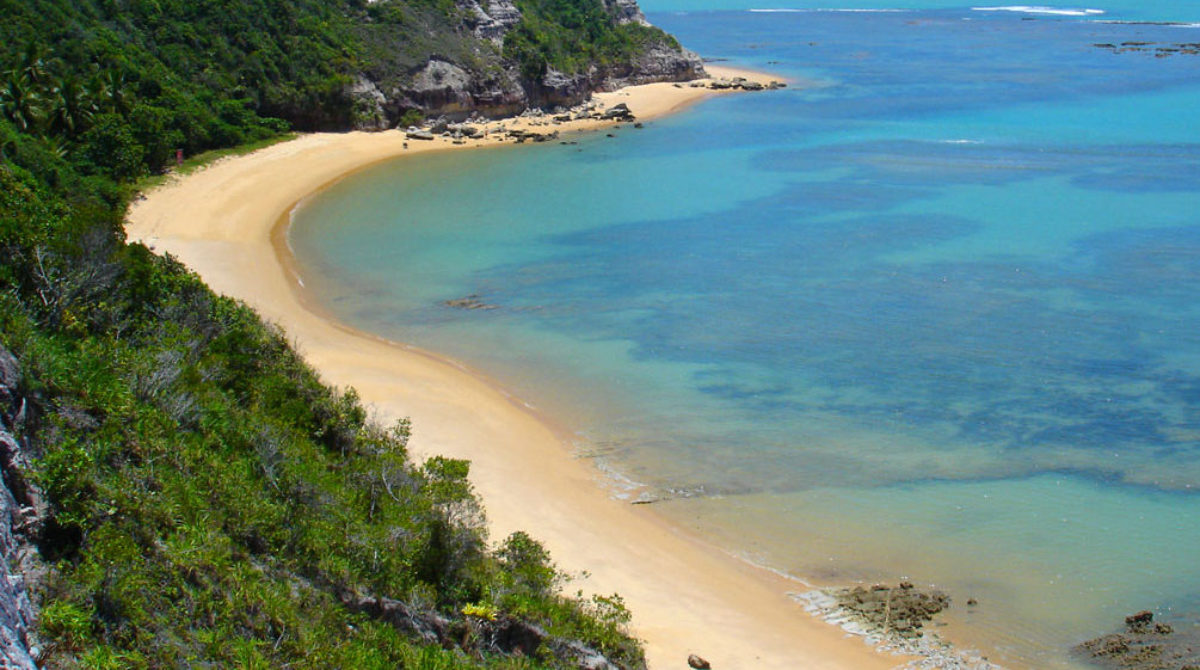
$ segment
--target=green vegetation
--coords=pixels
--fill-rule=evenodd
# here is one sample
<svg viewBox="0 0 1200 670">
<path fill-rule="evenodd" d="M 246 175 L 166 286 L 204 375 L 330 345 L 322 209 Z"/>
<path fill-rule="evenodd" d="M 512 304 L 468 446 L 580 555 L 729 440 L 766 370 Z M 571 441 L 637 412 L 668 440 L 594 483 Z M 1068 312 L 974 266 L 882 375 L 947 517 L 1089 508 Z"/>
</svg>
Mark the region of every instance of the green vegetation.
<svg viewBox="0 0 1200 670">
<path fill-rule="evenodd" d="M 513 535 L 491 553 L 486 546 L 482 513 L 467 481 L 468 463 L 438 458 L 416 467 L 406 459 L 407 424 L 384 429 L 369 422 L 353 393 L 326 388 L 289 347 L 283 333 L 262 323 L 250 309 L 214 294 L 174 262 L 117 240 L 114 211 L 86 198 L 78 205 L 38 184 L 30 172 L 12 164 L 1 168 L 0 338 L 22 360 L 31 419 L 24 426 L 37 451 L 35 478 L 50 501 L 52 514 L 39 539 L 41 552 L 55 566 L 43 587 L 45 607 L 40 625 L 49 667 L 175 667 L 200 661 L 254 667 L 555 667 L 566 663 L 566 640 L 577 640 L 629 668 L 640 665 L 640 649 L 622 633 L 627 614 L 616 600 L 575 601 L 557 594 L 559 579 L 542 547 L 525 535 Z M 362 603 L 392 599 L 435 630 L 427 641 Z M 509 650 L 490 641 L 516 621 L 531 623 L 545 631 L 535 647 Z"/>
<path fill-rule="evenodd" d="M 231 146 L 276 135 L 290 126 L 304 130 L 347 127 L 353 107 L 343 92 L 355 63 L 357 47 L 348 32 L 347 5 L 317 0 L 219 0 L 211 2 L 180 0 L 0 0 L 0 64 L 0 110 L 15 130 L 51 139 L 56 152 L 69 156 L 79 172 L 123 178 L 159 171 L 180 149 L 188 156 L 211 148 Z"/>
<path fill-rule="evenodd" d="M 658 29 L 634 23 L 617 24 L 601 0 L 516 0 L 515 4 L 522 13 L 522 21 L 504 38 L 504 55 L 519 64 L 522 74 L 529 79 L 538 79 L 550 68 L 569 74 L 583 71 L 591 64 L 606 65 L 627 62 L 656 44 L 677 50 L 680 46 L 675 39 Z"/>
<path fill-rule="evenodd" d="M 42 607 L 38 626 L 46 668 L 182 667 L 525 668 L 576 667 L 575 659 L 599 652 L 623 668 L 643 667 L 641 647 L 624 632 L 629 615 L 619 598 L 564 598 L 559 574 L 538 542 L 520 532 L 489 548 L 482 512 L 467 480 L 468 463 L 438 458 L 416 465 L 407 456 L 408 424 L 381 427 L 369 421 L 353 391 L 327 388 L 290 347 L 285 335 L 239 303 L 217 296 L 176 262 L 124 241 L 120 223 L 133 187 L 184 151 L 195 164 L 238 144 L 272 141 L 288 128 L 344 127 L 353 111 L 341 93 L 366 43 L 357 21 L 400 21 L 452 12 L 447 3 L 417 2 L 398 14 L 351 0 L 211 0 L 0 0 L 0 327 L 0 342 L 22 361 L 27 412 L 19 429 L 32 445 L 36 480 L 47 498 L 50 512 L 35 539 L 51 569 L 40 589 Z M 534 18 L 536 49 L 546 48 L 550 23 Z M 621 49 L 619 40 L 592 53 L 601 56 Z"/>
<path fill-rule="evenodd" d="M 464 25 L 473 17 L 449 0 L 382 0 L 367 7 L 367 20 L 356 22 L 351 30 L 361 45 L 363 71 L 384 90 L 397 86 L 404 86 L 413 72 L 421 69 L 434 54 L 438 59 L 455 63 L 466 70 L 493 76 L 500 75 L 501 53 L 490 42 L 477 39 Z"/>
<path fill-rule="evenodd" d="M 506 35 L 502 49 L 476 38 L 467 27 L 475 16 L 449 0 L 207 0 L 0 0 L 0 113 L 17 132 L 47 137 L 54 152 L 68 157 L 81 174 L 103 174 L 124 180 L 161 171 L 181 149 L 185 156 L 269 138 L 287 130 L 344 129 L 374 114 L 346 93 L 348 85 L 362 72 L 388 90 L 401 85 L 432 56 L 450 61 L 486 80 L 497 81 L 505 64 L 514 65 L 529 82 L 537 83 L 549 67 L 573 75 L 592 65 L 612 66 L 630 62 L 655 45 L 677 50 L 678 42 L 658 29 L 633 23 L 620 24 L 601 0 L 516 0 L 523 19 Z"/>
</svg>

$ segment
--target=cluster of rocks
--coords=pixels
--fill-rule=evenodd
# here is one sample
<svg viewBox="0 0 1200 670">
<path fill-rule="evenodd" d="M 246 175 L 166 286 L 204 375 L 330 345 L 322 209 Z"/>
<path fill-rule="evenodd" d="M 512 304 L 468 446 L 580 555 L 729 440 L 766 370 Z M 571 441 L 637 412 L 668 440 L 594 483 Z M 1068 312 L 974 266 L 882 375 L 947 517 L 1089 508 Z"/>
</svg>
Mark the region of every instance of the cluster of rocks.
<svg viewBox="0 0 1200 670">
<path fill-rule="evenodd" d="M 432 140 L 437 136 L 449 138 L 456 144 L 463 144 L 468 139 L 481 139 L 487 136 L 486 129 L 477 125 L 474 117 L 462 123 L 449 122 L 445 117 L 441 117 L 426 127 L 420 127 L 410 126 L 405 132 L 407 139 Z"/>
<path fill-rule="evenodd" d="M 949 608 L 950 600 L 946 593 L 935 590 L 921 590 L 905 580 L 896 586 L 878 585 L 868 587 L 841 588 L 790 594 L 813 616 L 839 627 L 852 635 L 862 635 L 867 643 L 882 652 L 897 653 L 917 658 L 905 664 L 905 668 L 924 670 L 999 670 L 997 666 L 977 651 L 951 645 L 936 634 L 924 629 L 938 613 Z M 968 606 L 978 605 L 973 598 L 967 601 Z"/>
<path fill-rule="evenodd" d="M 838 602 L 844 609 L 857 615 L 864 621 L 886 634 L 894 634 L 905 637 L 916 637 L 921 635 L 922 627 L 950 605 L 950 597 L 945 593 L 936 589 L 924 590 L 916 589 L 911 582 L 902 582 L 896 587 L 879 584 L 866 588 L 860 586 L 835 592 Z"/>
<path fill-rule="evenodd" d="M 1200 55 L 1200 43 L 1177 43 L 1161 47 L 1158 42 L 1128 41 L 1119 44 L 1109 43 L 1099 43 L 1093 44 L 1094 47 L 1109 50 L 1115 54 L 1130 53 L 1145 53 L 1158 58 L 1164 58 L 1176 55 Z"/>
<path fill-rule="evenodd" d="M 999 670 L 996 666 L 977 651 L 953 646 L 925 628 L 933 622 L 936 615 L 949 607 L 950 597 L 936 589 L 922 590 L 905 581 L 895 586 L 877 585 L 867 588 L 862 587 L 822 590 L 791 594 L 809 613 L 854 635 L 862 636 L 866 642 L 880 651 L 917 657 L 903 667 L 924 670 Z"/>
<path fill-rule="evenodd" d="M 634 115 L 625 103 L 620 103 L 604 111 L 600 116 L 601 120 L 631 122 L 635 120 Z"/>
<path fill-rule="evenodd" d="M 539 109 L 527 109 L 517 117 L 526 121 L 530 126 L 557 125 L 573 121 L 586 120 L 631 121 L 635 120 L 635 116 L 625 103 L 619 103 L 609 108 L 605 109 L 597 102 L 589 100 L 569 108 L 557 107 L 550 112 Z"/>
<path fill-rule="evenodd" d="M 38 651 L 31 638 L 35 609 L 29 593 L 46 570 L 33 543 L 48 513 L 41 490 L 25 476 L 29 470 L 29 444 L 27 439 L 19 436 L 27 418 L 27 404 L 20 391 L 21 374 L 18 361 L 8 350 L 0 345 L 0 469 L 2 476 L 0 487 L 0 582 L 0 667 L 18 670 L 35 670 Z"/>
<path fill-rule="evenodd" d="M 517 143 L 522 143 L 526 141 L 539 142 L 543 142 L 553 140 L 559 137 L 558 131 L 554 131 L 549 133 L 540 133 L 519 129 L 511 129 L 504 132 L 506 137 L 513 140 Z"/>
<path fill-rule="evenodd" d="M 1170 624 L 1154 621 L 1154 614 L 1149 611 L 1142 611 L 1126 617 L 1124 631 L 1105 635 L 1083 642 L 1074 649 L 1075 654 L 1097 667 L 1126 670 L 1200 670 L 1200 645 L 1195 633 L 1188 635 L 1178 632 Z"/>
<path fill-rule="evenodd" d="M 752 91 L 775 90 L 788 87 L 786 83 L 774 80 L 764 83 L 742 77 L 716 78 L 691 82 L 689 86 L 695 88 L 707 88 L 711 90 L 735 90 Z"/>
<path fill-rule="evenodd" d="M 532 127 L 550 127 L 583 120 L 625 123 L 633 123 L 635 128 L 643 127 L 626 103 L 618 103 L 607 108 L 590 98 L 571 106 L 555 105 L 548 111 L 538 107 L 526 107 L 514 117 L 520 121 L 521 128 L 507 128 L 504 123 L 492 128 L 489 120 L 476 110 L 461 121 L 451 120 L 451 115 L 442 115 L 420 126 L 410 126 L 404 130 L 407 139 L 430 141 L 442 136 L 457 144 L 463 144 L 468 140 L 491 139 L 510 140 L 520 143 L 527 141 L 540 142 L 558 139 L 558 131 L 543 133 L 528 129 Z M 766 83 L 741 77 L 694 80 L 689 87 L 723 91 L 759 91 L 786 88 L 786 83 L 773 80 Z M 676 87 L 683 87 L 684 83 L 676 83 Z"/>
<path fill-rule="evenodd" d="M 504 122 L 493 127 L 488 119 L 474 115 L 462 122 L 452 122 L 444 116 L 431 121 L 422 126 L 409 126 L 404 132 L 407 139 L 430 141 L 440 138 L 451 139 L 454 144 L 462 144 L 469 140 L 493 139 L 502 141 L 509 140 L 518 143 L 529 142 L 544 142 L 559 139 L 559 131 L 539 132 L 529 127 L 553 127 L 574 121 L 585 120 L 620 122 L 633 122 L 637 119 L 626 103 L 618 103 L 606 109 L 594 101 L 588 101 L 567 109 L 558 107 L 550 112 L 538 109 L 526 109 L 516 117 L 522 127 L 509 128 Z M 635 128 L 643 127 L 641 123 L 634 123 Z"/>
</svg>

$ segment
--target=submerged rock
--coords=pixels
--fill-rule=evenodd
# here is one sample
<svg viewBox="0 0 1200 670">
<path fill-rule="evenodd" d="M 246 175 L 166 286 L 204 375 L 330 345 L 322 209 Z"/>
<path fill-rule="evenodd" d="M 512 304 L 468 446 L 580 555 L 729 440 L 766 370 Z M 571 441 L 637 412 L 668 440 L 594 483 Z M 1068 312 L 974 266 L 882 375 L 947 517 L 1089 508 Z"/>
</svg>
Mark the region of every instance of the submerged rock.
<svg viewBox="0 0 1200 670">
<path fill-rule="evenodd" d="M 1200 640 L 1195 633 L 1187 634 L 1177 633 L 1175 627 L 1163 622 L 1155 622 L 1153 613 L 1149 611 L 1140 611 L 1125 618 L 1125 628 L 1123 632 L 1108 634 L 1083 642 L 1073 649 L 1074 654 L 1096 667 L 1126 670 L 1200 670 Z"/>
<path fill-rule="evenodd" d="M 868 589 L 862 587 L 820 590 L 799 594 L 791 594 L 809 613 L 843 629 L 848 634 L 862 637 L 880 651 L 921 657 L 903 667 L 945 670 L 1001 670 L 977 650 L 952 646 L 934 631 L 922 629 L 936 614 L 949 606 L 950 598 L 944 593 L 935 589 L 921 590 L 909 582 L 902 582 L 896 586 L 876 585 Z M 902 626 L 889 625 L 901 611 L 909 611 L 909 617 Z M 837 578 L 838 574 L 832 573 L 828 577 Z"/>
<path fill-rule="evenodd" d="M 443 301 L 442 304 L 448 307 L 470 310 L 487 310 L 498 309 L 497 305 L 487 303 L 482 300 L 480 295 L 476 294 L 472 294 L 465 297 Z"/>
<path fill-rule="evenodd" d="M 902 582 L 895 587 L 877 584 L 867 589 L 860 586 L 852 589 L 844 589 L 833 594 L 842 608 L 853 614 L 867 625 L 885 635 L 898 635 L 902 637 L 919 637 L 924 625 L 929 622 L 939 613 L 949 607 L 951 600 L 947 593 L 934 589 L 925 590 L 917 589 L 911 582 Z"/>
</svg>

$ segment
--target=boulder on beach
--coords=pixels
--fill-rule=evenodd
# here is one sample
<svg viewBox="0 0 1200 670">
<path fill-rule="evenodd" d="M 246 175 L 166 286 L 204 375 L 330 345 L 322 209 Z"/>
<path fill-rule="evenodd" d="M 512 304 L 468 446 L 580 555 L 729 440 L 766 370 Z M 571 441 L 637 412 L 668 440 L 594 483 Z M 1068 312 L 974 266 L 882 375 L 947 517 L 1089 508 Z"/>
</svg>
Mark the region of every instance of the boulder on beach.
<svg viewBox="0 0 1200 670">
<path fill-rule="evenodd" d="M 478 127 L 464 123 L 460 124 L 447 124 L 446 131 L 458 136 L 472 138 L 481 137 L 483 133 Z"/>
<path fill-rule="evenodd" d="M 632 121 L 636 118 L 625 103 L 620 103 L 605 111 L 602 115 L 602 119 L 607 120 Z"/>
</svg>

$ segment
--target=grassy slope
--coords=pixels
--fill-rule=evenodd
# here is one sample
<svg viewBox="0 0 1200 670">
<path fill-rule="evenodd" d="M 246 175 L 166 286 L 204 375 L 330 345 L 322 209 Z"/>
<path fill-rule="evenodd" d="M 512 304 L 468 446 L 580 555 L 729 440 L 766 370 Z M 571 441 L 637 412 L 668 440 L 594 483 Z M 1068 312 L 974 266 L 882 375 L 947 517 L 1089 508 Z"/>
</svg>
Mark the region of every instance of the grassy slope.
<svg viewBox="0 0 1200 670">
<path fill-rule="evenodd" d="M 175 263 L 124 243 L 120 223 L 133 183 L 184 147 L 189 153 L 270 138 L 288 125 L 316 126 L 343 118 L 339 89 L 359 47 L 343 22 L 363 9 L 354 4 L 300 0 L 185 2 L 178 0 L 0 0 L 3 117 L 0 121 L 0 341 L 22 361 L 29 410 L 20 430 L 34 444 L 37 480 L 48 498 L 51 515 L 34 538 L 53 567 L 44 586 L 40 628 L 47 667 L 174 667 L 211 664 L 243 667 L 567 667 L 584 645 L 629 668 L 644 664 L 639 646 L 622 631 L 628 616 L 618 599 L 571 600 L 557 594 L 557 575 L 540 545 L 520 534 L 488 549 L 481 512 L 466 480 L 468 463 L 439 459 L 419 465 L 406 460 L 407 425 L 382 428 L 368 422 L 353 393 L 324 387 L 278 332 L 242 305 L 216 295 Z"/>
</svg>

